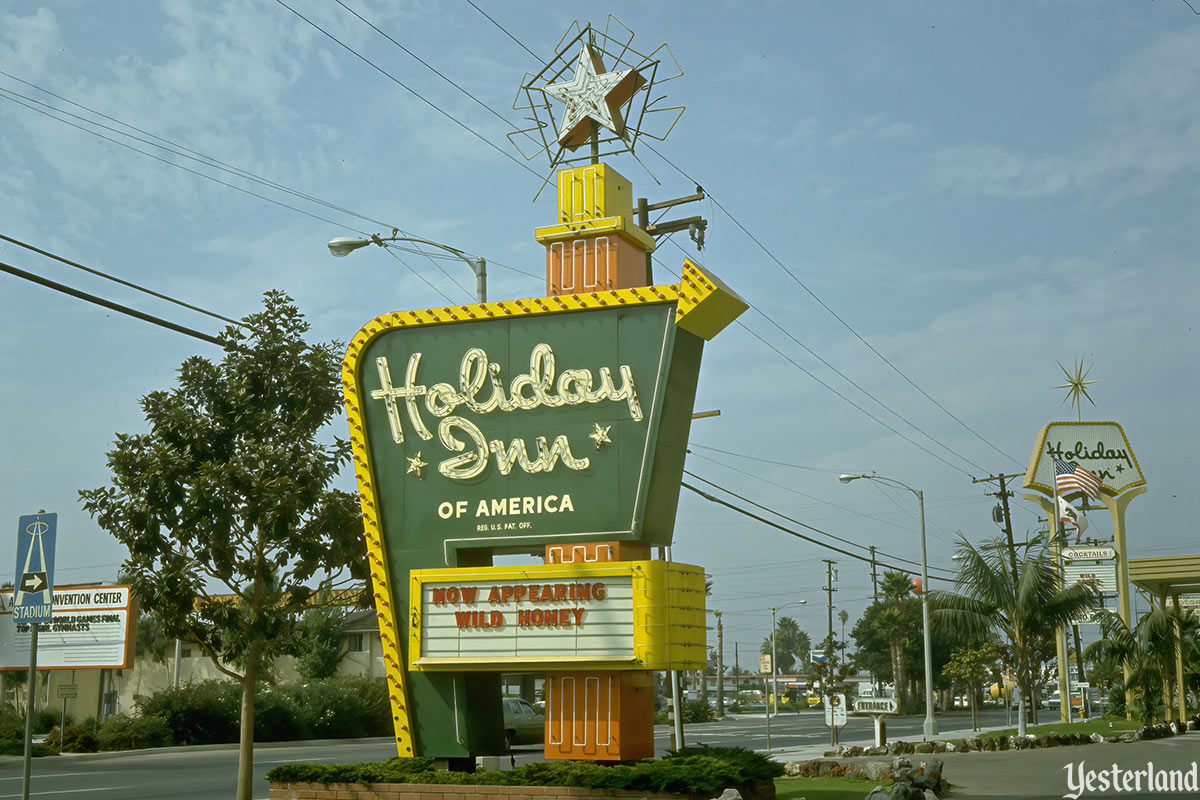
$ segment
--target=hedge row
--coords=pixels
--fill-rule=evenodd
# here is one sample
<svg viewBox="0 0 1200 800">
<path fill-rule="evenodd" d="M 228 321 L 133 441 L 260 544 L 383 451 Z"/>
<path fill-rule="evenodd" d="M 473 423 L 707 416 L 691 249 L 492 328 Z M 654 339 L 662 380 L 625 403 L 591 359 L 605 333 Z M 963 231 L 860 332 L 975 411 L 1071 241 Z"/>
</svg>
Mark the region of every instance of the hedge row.
<svg viewBox="0 0 1200 800">
<path fill-rule="evenodd" d="M 384 762 L 324 765 L 304 763 L 284 764 L 271 769 L 266 775 L 270 781 L 282 783 L 355 783 L 360 784 L 395 783 L 540 786 L 566 786 L 613 790 L 625 789 L 658 793 L 707 794 L 719 793 L 729 786 L 747 785 L 760 780 L 770 780 L 783 774 L 783 765 L 762 755 L 743 748 L 697 747 L 674 752 L 662 759 L 610 765 L 582 762 L 545 761 L 521 766 L 508 771 L 478 771 L 471 773 L 438 771 L 432 758 L 393 758 Z"/>
</svg>

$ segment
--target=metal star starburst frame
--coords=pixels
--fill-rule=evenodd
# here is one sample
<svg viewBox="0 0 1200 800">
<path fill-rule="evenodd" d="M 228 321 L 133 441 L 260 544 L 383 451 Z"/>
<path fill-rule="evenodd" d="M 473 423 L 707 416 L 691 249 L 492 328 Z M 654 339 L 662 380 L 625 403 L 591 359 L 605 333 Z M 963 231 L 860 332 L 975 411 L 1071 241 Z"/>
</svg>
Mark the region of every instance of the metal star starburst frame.
<svg viewBox="0 0 1200 800">
<path fill-rule="evenodd" d="M 559 166 L 581 162 L 597 163 L 601 158 L 628 152 L 653 179 L 653 174 L 634 153 L 639 139 L 644 136 L 663 142 L 683 113 L 684 106 L 666 106 L 662 85 L 684 74 L 665 42 L 647 55 L 632 47 L 634 33 L 610 14 L 603 30 L 574 21 L 556 47 L 555 56 L 536 74 L 526 73 L 513 107 L 532 124 L 509 134 L 510 140 L 528 161 L 544 153 L 549 161 L 551 175 Z M 586 143 L 591 147 L 575 155 Z"/>
</svg>

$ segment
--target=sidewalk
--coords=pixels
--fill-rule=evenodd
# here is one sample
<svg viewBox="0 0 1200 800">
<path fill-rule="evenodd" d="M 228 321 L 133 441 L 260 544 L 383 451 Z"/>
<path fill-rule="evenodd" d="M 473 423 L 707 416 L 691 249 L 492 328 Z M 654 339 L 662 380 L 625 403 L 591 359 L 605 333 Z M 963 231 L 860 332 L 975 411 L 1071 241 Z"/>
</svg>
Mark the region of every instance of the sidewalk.
<svg viewBox="0 0 1200 800">
<path fill-rule="evenodd" d="M 1107 790 L 1102 792 L 1097 782 L 1090 791 L 1078 784 L 1080 769 L 1111 773 L 1114 767 L 1122 771 L 1148 771 L 1191 770 L 1200 759 L 1200 731 L 1149 741 L 1113 744 L 1107 743 L 1061 747 L 989 752 L 915 754 L 904 756 L 916 764 L 922 759 L 937 758 L 944 763 L 944 777 L 953 787 L 948 797 L 958 800 L 997 800 L 1001 798 L 1026 798 L 1030 800 L 1060 800 L 1077 792 L 1080 800 L 1087 797 L 1120 797 L 1126 800 L 1144 800 L 1195 796 L 1190 793 L 1177 794 L 1151 790 L 1143 784 L 1142 791 Z M 816 745 L 771 752 L 780 761 L 802 761 L 821 757 L 829 745 Z M 970 731 L 947 731 L 939 735 L 940 741 L 979 735 Z M 891 761 L 892 755 L 838 760 L 858 763 L 870 761 Z M 843 743 L 863 746 L 862 741 Z"/>
</svg>

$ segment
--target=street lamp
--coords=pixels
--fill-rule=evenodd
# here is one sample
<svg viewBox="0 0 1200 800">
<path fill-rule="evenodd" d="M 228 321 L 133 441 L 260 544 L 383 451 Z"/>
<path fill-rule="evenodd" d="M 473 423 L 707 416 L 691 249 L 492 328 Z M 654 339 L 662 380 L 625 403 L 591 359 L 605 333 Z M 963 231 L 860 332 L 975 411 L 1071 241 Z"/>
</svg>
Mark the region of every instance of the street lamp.
<svg viewBox="0 0 1200 800">
<path fill-rule="evenodd" d="M 486 302 L 486 261 L 483 257 L 473 258 L 456 248 L 422 238 L 396 235 L 385 237 L 373 233 L 369 238 L 338 237 L 329 241 L 327 246 L 334 257 L 345 257 L 355 250 L 374 244 L 385 247 L 390 242 L 407 242 L 423 244 L 441 249 L 459 258 L 471 267 L 476 277 L 476 300 L 481 303 Z"/>
<path fill-rule="evenodd" d="M 921 593 L 923 624 L 923 637 L 925 672 L 926 714 L 923 726 L 924 739 L 928 740 L 936 736 L 939 731 L 934 713 L 931 646 L 928 597 L 929 581 L 928 577 L 924 503 L 922 491 L 914 489 L 900 481 L 873 473 L 856 475 L 844 474 L 839 476 L 839 481 L 846 483 L 860 479 L 877 480 L 887 482 L 908 490 L 918 498 L 920 522 L 922 584 Z"/>
<path fill-rule="evenodd" d="M 772 621 L 771 634 L 772 653 L 771 658 L 771 703 L 767 704 L 766 710 L 767 732 L 767 749 L 771 750 L 771 736 L 770 723 L 773 703 L 774 714 L 778 714 L 777 669 L 777 648 L 776 611 L 796 605 L 806 605 L 808 600 L 804 599 L 785 604 L 781 606 L 771 608 Z"/>
</svg>

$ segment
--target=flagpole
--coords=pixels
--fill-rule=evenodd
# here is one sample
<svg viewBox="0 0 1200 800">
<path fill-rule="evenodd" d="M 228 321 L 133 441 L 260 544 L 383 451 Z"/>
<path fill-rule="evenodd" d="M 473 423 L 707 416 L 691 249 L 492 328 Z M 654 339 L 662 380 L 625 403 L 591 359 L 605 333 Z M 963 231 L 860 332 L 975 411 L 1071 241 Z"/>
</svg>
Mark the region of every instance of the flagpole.
<svg viewBox="0 0 1200 800">
<path fill-rule="evenodd" d="M 1070 707 L 1069 686 L 1067 672 L 1068 668 L 1064 626 L 1060 623 L 1056 628 L 1055 638 L 1058 667 L 1058 683 L 1060 699 L 1060 720 L 1064 723 L 1071 722 Z M 1052 542 L 1060 589 L 1065 588 L 1065 579 L 1062 560 L 1060 527 L 1061 523 L 1061 511 L 1059 502 L 1058 479 L 1057 467 L 1055 466 L 1053 488 L 1053 505 Z"/>
</svg>

